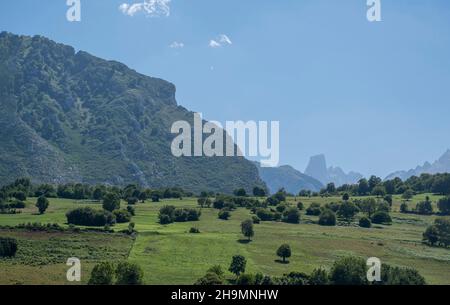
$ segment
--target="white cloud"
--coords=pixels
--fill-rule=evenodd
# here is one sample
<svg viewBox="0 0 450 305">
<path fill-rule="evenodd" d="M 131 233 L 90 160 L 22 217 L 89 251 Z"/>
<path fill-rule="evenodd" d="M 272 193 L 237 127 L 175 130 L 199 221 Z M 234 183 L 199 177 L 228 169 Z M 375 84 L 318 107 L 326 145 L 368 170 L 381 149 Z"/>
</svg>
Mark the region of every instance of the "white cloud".
<svg viewBox="0 0 450 305">
<path fill-rule="evenodd" d="M 231 45 L 233 44 L 231 40 L 227 35 L 223 34 L 221 34 L 215 39 L 210 40 L 209 45 L 209 47 L 214 48 L 219 48 L 227 45 Z"/>
<path fill-rule="evenodd" d="M 171 0 L 140 0 L 143 2 L 139 2 L 132 4 L 124 3 L 119 6 L 119 10 L 126 15 L 131 16 L 131 17 L 135 15 L 140 12 L 144 13 L 147 17 L 158 17 L 163 16 L 168 17 L 170 14 L 170 4 Z"/>
<path fill-rule="evenodd" d="M 185 46 L 183 42 L 179 42 L 175 41 L 168 46 L 173 49 L 177 49 L 184 48 L 184 46 Z"/>
</svg>

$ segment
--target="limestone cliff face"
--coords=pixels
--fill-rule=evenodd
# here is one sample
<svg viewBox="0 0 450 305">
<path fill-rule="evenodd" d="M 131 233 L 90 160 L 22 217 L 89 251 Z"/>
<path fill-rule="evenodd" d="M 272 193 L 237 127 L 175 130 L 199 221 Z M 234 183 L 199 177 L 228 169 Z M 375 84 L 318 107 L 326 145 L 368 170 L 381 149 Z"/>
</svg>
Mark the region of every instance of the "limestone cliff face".
<svg viewBox="0 0 450 305">
<path fill-rule="evenodd" d="M 310 161 L 305 171 L 305 174 L 314 178 L 318 180 L 325 185 L 329 183 L 333 183 L 337 186 L 340 186 L 344 184 L 354 184 L 364 177 L 357 172 L 353 172 L 345 173 L 341 168 L 337 167 L 327 167 L 326 156 L 322 154 L 315 156 L 311 157 Z"/>
<path fill-rule="evenodd" d="M 175 135 L 170 133 L 171 124 L 178 120 L 192 121 L 192 113 L 177 104 L 175 97 L 176 89 L 174 85 L 163 80 L 142 75 L 120 63 L 101 59 L 82 51 L 76 52 L 72 47 L 56 43 L 44 37 L 19 36 L 3 32 L 0 36 L 0 168 L 0 185 L 26 175 L 35 182 L 58 183 L 72 182 L 117 184 L 121 185 L 136 183 L 148 187 L 169 187 L 176 186 L 197 192 L 205 190 L 229 193 L 240 187 L 250 190 L 255 186 L 265 187 L 254 164 L 242 157 L 194 158 L 177 158 L 172 156 L 170 146 Z"/>
</svg>

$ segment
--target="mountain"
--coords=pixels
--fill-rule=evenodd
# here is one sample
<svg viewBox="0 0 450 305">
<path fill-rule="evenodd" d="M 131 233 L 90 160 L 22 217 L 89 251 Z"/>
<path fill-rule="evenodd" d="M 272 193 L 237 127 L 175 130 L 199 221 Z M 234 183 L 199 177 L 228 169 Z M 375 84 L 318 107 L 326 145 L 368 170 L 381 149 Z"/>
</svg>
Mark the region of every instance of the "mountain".
<svg viewBox="0 0 450 305">
<path fill-rule="evenodd" d="M 308 165 L 305 171 L 305 174 L 314 178 L 318 180 L 325 185 L 329 183 L 334 183 L 337 187 L 345 184 L 354 184 L 364 177 L 357 172 L 353 172 L 345 173 L 341 168 L 337 167 L 327 167 L 326 156 L 322 154 L 311 157 Z"/>
<path fill-rule="evenodd" d="M 176 87 L 167 81 L 142 75 L 120 63 L 101 59 L 82 51 L 76 52 L 72 47 L 56 43 L 41 36 L 28 37 L 2 32 L 0 36 L 0 154 L 0 184 L 11 182 L 17 177 L 27 176 L 37 183 L 59 183 L 78 182 L 92 184 L 98 183 L 120 185 L 135 183 L 152 188 L 177 186 L 195 192 L 206 190 L 230 193 L 237 188 L 243 187 L 250 190 L 255 186 L 265 187 L 254 164 L 242 157 L 188 157 L 176 158 L 171 153 L 171 143 L 176 135 L 169 133 L 172 123 L 179 120 L 193 122 L 193 113 L 178 105 L 175 98 Z"/>
<path fill-rule="evenodd" d="M 407 171 L 401 171 L 395 172 L 387 176 L 385 180 L 390 180 L 397 177 L 403 180 L 407 180 L 409 178 L 413 176 L 419 176 L 425 173 L 429 174 L 446 173 L 450 173 L 450 150 L 447 150 L 439 159 L 432 163 L 425 162 L 423 166 L 417 166 L 415 169 L 411 169 Z"/>
<path fill-rule="evenodd" d="M 259 166 L 259 163 L 256 163 L 258 167 L 260 176 L 267 186 L 271 194 L 277 192 L 280 188 L 284 187 L 287 192 L 294 194 L 298 194 L 302 190 L 320 191 L 324 186 L 322 183 L 315 179 L 304 174 L 290 166 L 282 166 L 274 168 L 267 167 L 263 167 Z"/>
</svg>

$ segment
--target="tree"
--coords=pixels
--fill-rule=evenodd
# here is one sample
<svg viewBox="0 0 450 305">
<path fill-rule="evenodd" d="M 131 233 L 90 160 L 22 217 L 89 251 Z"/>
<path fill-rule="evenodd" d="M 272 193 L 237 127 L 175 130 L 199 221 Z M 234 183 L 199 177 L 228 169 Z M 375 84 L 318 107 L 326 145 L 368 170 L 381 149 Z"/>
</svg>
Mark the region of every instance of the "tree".
<svg viewBox="0 0 450 305">
<path fill-rule="evenodd" d="M 148 198 L 148 196 L 146 192 L 144 191 L 142 192 L 140 192 L 138 199 L 142 202 L 140 203 L 145 203 L 145 202 Z"/>
<path fill-rule="evenodd" d="M 416 213 L 423 215 L 429 215 L 433 214 L 433 211 L 432 202 L 431 202 L 429 197 L 427 196 L 425 201 L 419 202 L 416 206 Z"/>
<path fill-rule="evenodd" d="M 251 220 L 246 220 L 241 223 L 241 231 L 244 236 L 248 238 L 249 241 L 252 239 L 250 238 L 254 236 L 253 221 Z"/>
<path fill-rule="evenodd" d="M 330 283 L 329 276 L 326 270 L 320 268 L 313 270 L 313 271 L 310 276 L 309 280 L 309 284 L 311 285 L 320 286 L 328 285 Z"/>
<path fill-rule="evenodd" d="M 368 183 L 369 187 L 370 191 L 374 191 L 372 190 L 377 186 L 382 183 L 382 179 L 373 175 L 373 176 L 370 177 Z"/>
<path fill-rule="evenodd" d="M 14 257 L 16 253 L 18 248 L 18 244 L 16 239 L 12 238 L 0 237 L 0 257 Z"/>
<path fill-rule="evenodd" d="M 300 222 L 300 213 L 298 209 L 299 208 L 291 207 L 290 207 L 283 212 L 283 221 L 287 223 L 299 224 L 298 223 Z"/>
<path fill-rule="evenodd" d="M 44 214 L 47 209 L 49 205 L 49 203 L 48 199 L 44 196 L 41 196 L 37 199 L 36 206 L 38 208 L 39 212 L 41 215 Z"/>
<path fill-rule="evenodd" d="M 152 202 L 156 203 L 159 202 L 160 202 L 160 200 L 161 196 L 157 193 L 153 193 L 155 194 L 152 194 L 151 198 Z"/>
<path fill-rule="evenodd" d="M 114 193 L 108 193 L 104 196 L 103 201 L 103 209 L 107 211 L 111 212 L 117 209 L 120 209 L 120 198 Z"/>
<path fill-rule="evenodd" d="M 244 256 L 240 255 L 236 255 L 232 257 L 232 261 L 229 268 L 229 271 L 239 277 L 240 274 L 245 272 L 246 266 L 246 260 Z"/>
<path fill-rule="evenodd" d="M 228 220 L 230 218 L 231 214 L 227 209 L 222 209 L 218 214 L 218 218 L 222 220 Z"/>
<path fill-rule="evenodd" d="M 13 197 L 20 201 L 25 201 L 26 199 L 26 194 L 24 192 L 20 191 L 16 192 L 15 192 L 13 196 L 15 196 Z"/>
<path fill-rule="evenodd" d="M 208 272 L 206 275 L 196 281 L 194 285 L 208 286 L 219 285 L 223 285 L 223 280 L 217 274 L 212 272 Z"/>
<path fill-rule="evenodd" d="M 130 205 L 134 205 L 138 203 L 139 199 L 136 197 L 131 197 L 127 198 L 127 204 Z"/>
<path fill-rule="evenodd" d="M 450 196 L 446 196 L 448 197 L 442 198 L 438 201 L 438 208 L 441 214 L 446 215 L 450 215 Z"/>
<path fill-rule="evenodd" d="M 372 224 L 370 219 L 367 217 L 362 217 L 359 221 L 359 226 L 363 228 L 370 228 Z"/>
<path fill-rule="evenodd" d="M 335 226 L 336 224 L 336 216 L 334 212 L 328 209 L 326 209 L 320 214 L 319 219 L 319 225 L 324 226 Z"/>
<path fill-rule="evenodd" d="M 292 257 L 291 256 L 291 249 L 289 245 L 287 244 L 282 244 L 278 249 L 276 255 L 277 253 L 277 256 L 281 257 L 283 261 L 283 263 L 286 263 L 286 258 Z"/>
<path fill-rule="evenodd" d="M 436 226 L 432 225 L 434 226 L 429 226 L 423 234 L 423 240 L 432 246 L 434 246 L 439 240 L 439 233 L 436 227 Z"/>
<path fill-rule="evenodd" d="M 367 269 L 366 263 L 364 259 L 350 256 L 342 258 L 334 263 L 330 273 L 330 278 L 334 285 L 364 285 L 368 283 L 366 275 L 367 275 Z"/>
<path fill-rule="evenodd" d="M 326 192 L 329 194 L 334 194 L 336 192 L 336 188 L 334 183 L 329 183 L 328 185 L 327 183 Z"/>
<path fill-rule="evenodd" d="M 117 279 L 116 284 L 121 285 L 141 285 L 143 282 L 143 275 L 144 275 L 143 271 L 140 266 L 134 263 L 126 262 L 120 262 L 117 267 L 116 270 L 116 277 Z"/>
<path fill-rule="evenodd" d="M 362 179 L 359 181 L 358 188 L 358 194 L 362 196 L 368 195 L 367 194 L 370 190 L 369 184 L 367 180 L 366 179 Z"/>
<path fill-rule="evenodd" d="M 434 225 L 436 228 L 438 233 L 439 239 L 439 244 L 443 246 L 444 247 L 448 247 L 450 244 L 450 218 L 446 217 L 447 218 L 437 218 L 435 221 Z"/>
<path fill-rule="evenodd" d="M 350 198 L 349 194 L 348 193 L 344 193 L 342 197 L 343 202 L 344 201 L 348 201 Z"/>
<path fill-rule="evenodd" d="M 239 189 L 238 189 L 234 191 L 234 195 L 240 197 L 246 197 L 247 195 L 246 190 L 242 188 L 241 188 Z"/>
<path fill-rule="evenodd" d="M 108 262 L 103 262 L 101 263 L 96 265 L 91 272 L 91 276 L 88 285 L 113 285 L 114 281 L 114 276 L 115 270 L 113 264 L 112 264 Z"/>
<path fill-rule="evenodd" d="M 377 203 L 375 199 L 373 198 L 369 198 L 364 200 L 363 200 L 361 204 L 360 205 L 362 212 L 366 213 L 370 219 L 371 215 L 376 212 L 377 208 Z"/>
<path fill-rule="evenodd" d="M 409 211 L 408 204 L 405 202 L 403 202 L 400 206 L 400 212 L 403 213 L 409 213 Z"/>
<path fill-rule="evenodd" d="M 402 198 L 407 201 L 409 201 L 413 198 L 414 194 L 414 193 L 411 189 L 407 189 L 407 191 L 406 189 L 402 195 Z"/>
<path fill-rule="evenodd" d="M 384 182 L 384 186 L 387 194 L 391 195 L 396 194 L 396 186 L 393 180 L 388 180 Z"/>
<path fill-rule="evenodd" d="M 354 203 L 350 202 L 346 202 L 342 203 L 337 212 L 337 215 L 342 218 L 348 222 L 351 222 L 354 217 L 359 211 L 359 210 Z"/>
<path fill-rule="evenodd" d="M 264 197 L 266 196 L 266 192 L 263 188 L 259 187 L 254 187 L 253 190 L 253 195 L 256 197 Z"/>
<path fill-rule="evenodd" d="M 389 214 L 385 211 L 378 211 L 371 217 L 371 221 L 376 224 L 389 224 L 393 221 L 392 220 Z"/>
<path fill-rule="evenodd" d="M 375 187 L 374 188 L 372 191 L 372 195 L 376 196 L 380 198 L 386 195 L 386 191 L 384 187 L 380 185 L 379 185 Z"/>
</svg>

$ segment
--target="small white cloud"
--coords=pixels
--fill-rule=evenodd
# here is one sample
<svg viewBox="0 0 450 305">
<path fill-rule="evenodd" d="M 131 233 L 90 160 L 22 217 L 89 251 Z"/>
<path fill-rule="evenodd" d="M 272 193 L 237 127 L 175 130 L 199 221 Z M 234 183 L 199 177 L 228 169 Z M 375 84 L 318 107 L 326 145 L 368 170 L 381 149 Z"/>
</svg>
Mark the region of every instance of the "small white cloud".
<svg viewBox="0 0 450 305">
<path fill-rule="evenodd" d="M 217 48 L 221 47 L 221 44 L 218 42 L 214 40 L 210 40 L 209 45 L 209 47 L 213 48 Z"/>
<path fill-rule="evenodd" d="M 168 46 L 173 49 L 177 49 L 184 48 L 184 46 L 185 46 L 183 42 L 178 42 L 176 41 L 172 43 Z"/>
<path fill-rule="evenodd" d="M 215 39 L 210 40 L 209 45 L 209 47 L 214 48 L 219 48 L 228 45 L 232 45 L 232 41 L 231 40 L 227 35 L 223 34 L 221 34 Z"/>
<path fill-rule="evenodd" d="M 171 0 L 142 0 L 142 2 L 138 2 L 133 4 L 124 3 L 119 6 L 119 10 L 124 14 L 131 17 L 135 15 L 140 12 L 144 13 L 147 17 L 158 17 L 163 16 L 168 17 L 170 14 L 170 4 Z"/>
</svg>

